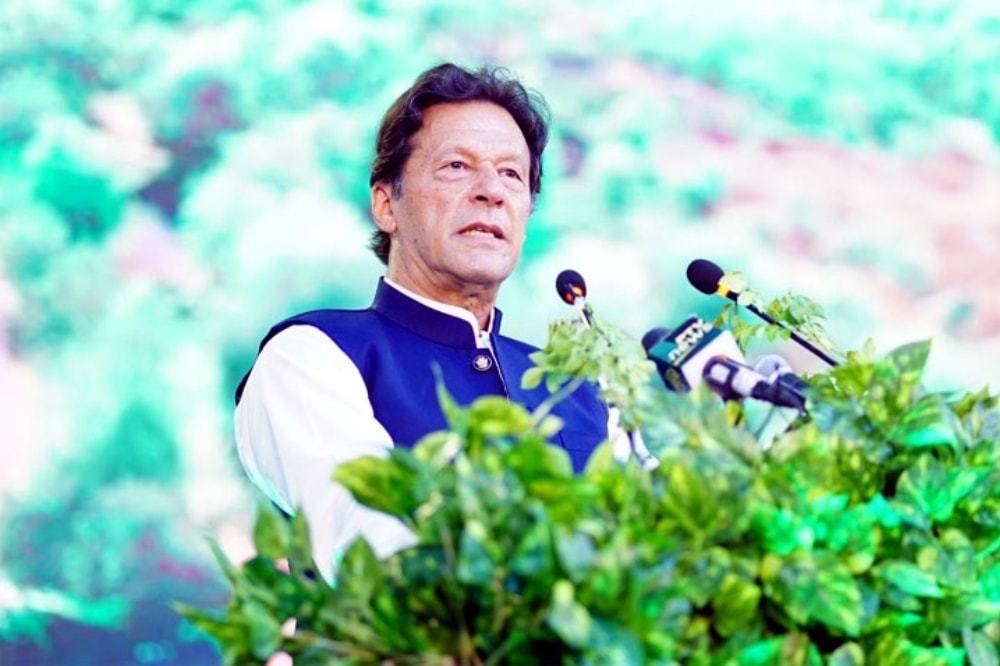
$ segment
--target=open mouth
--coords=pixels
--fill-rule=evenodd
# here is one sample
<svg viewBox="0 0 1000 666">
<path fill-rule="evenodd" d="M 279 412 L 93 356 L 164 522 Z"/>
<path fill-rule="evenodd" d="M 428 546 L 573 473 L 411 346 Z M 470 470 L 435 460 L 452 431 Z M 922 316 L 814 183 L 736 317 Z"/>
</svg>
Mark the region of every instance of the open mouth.
<svg viewBox="0 0 1000 666">
<path fill-rule="evenodd" d="M 459 235 L 477 237 L 490 237 L 498 239 L 504 239 L 504 235 L 502 231 L 498 226 L 478 222 L 469 225 L 463 228 L 459 231 Z"/>
</svg>

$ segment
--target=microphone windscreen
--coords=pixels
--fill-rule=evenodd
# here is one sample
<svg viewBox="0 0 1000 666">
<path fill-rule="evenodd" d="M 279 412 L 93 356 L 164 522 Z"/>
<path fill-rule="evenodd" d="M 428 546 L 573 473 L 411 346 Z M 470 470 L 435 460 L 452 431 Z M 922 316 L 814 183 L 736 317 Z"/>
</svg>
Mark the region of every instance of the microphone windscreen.
<svg viewBox="0 0 1000 666">
<path fill-rule="evenodd" d="M 716 264 L 706 259 L 696 259 L 688 265 L 686 273 L 690 284 L 703 293 L 708 294 L 715 294 L 718 289 L 720 281 L 725 272 Z"/>
<path fill-rule="evenodd" d="M 657 344 L 670 335 L 671 331 L 672 330 L 660 327 L 649 330 L 642 338 L 641 341 L 642 346 L 647 352 Z"/>
<path fill-rule="evenodd" d="M 555 285 L 560 298 L 572 306 L 578 297 L 586 297 L 586 284 L 582 276 L 577 272 L 570 269 L 562 271 L 557 277 Z"/>
<path fill-rule="evenodd" d="M 775 354 L 767 354 L 755 359 L 753 366 L 753 370 L 759 373 L 767 378 L 769 382 L 775 381 L 779 375 L 793 372 L 791 367 L 785 359 L 779 355 Z"/>
</svg>

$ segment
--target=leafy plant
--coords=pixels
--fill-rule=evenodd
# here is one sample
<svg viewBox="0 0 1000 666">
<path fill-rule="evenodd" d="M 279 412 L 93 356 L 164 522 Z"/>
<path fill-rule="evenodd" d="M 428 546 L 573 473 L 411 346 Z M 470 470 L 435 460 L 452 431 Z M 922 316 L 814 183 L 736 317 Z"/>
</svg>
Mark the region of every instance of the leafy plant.
<svg viewBox="0 0 1000 666">
<path fill-rule="evenodd" d="M 226 617 L 215 618 L 190 608 L 183 612 L 221 644 L 227 663 L 259 662 L 280 649 L 294 656 L 297 664 L 329 663 L 442 664 L 951 664 L 996 665 L 1000 626 L 1000 401 L 986 391 L 961 395 L 930 392 L 919 384 L 930 343 L 915 343 L 876 359 L 870 349 L 848 354 L 840 368 L 812 379 L 810 414 L 763 452 L 742 423 L 739 406 L 724 404 L 704 388 L 683 395 L 652 390 L 628 342 L 560 324 L 525 382 L 551 381 L 553 388 L 601 373 L 662 462 L 652 473 L 614 460 L 607 444 L 595 451 L 583 475 L 573 476 L 566 454 L 545 442 L 559 422 L 490 396 L 462 409 L 440 391 L 450 430 L 428 435 L 411 450 L 394 449 L 386 459 L 362 458 L 338 467 L 334 476 L 363 503 L 401 518 L 417 535 L 417 545 L 379 561 L 368 544 L 357 540 L 343 556 L 332 587 L 311 574 L 307 530 L 301 516 L 289 522 L 262 508 L 254 531 L 259 556 L 238 568 L 220 559 L 235 592 Z M 280 630 L 293 617 L 298 623 L 293 633 Z M 290 574 L 277 564 L 283 557 L 292 561 Z"/>
<path fill-rule="evenodd" d="M 750 289 L 740 272 L 732 272 L 724 275 L 720 280 L 720 286 L 739 294 L 737 303 L 727 303 L 712 323 L 731 331 L 740 347 L 745 351 L 750 340 L 762 336 L 773 342 L 776 338 L 790 339 L 789 329 L 795 330 L 826 352 L 841 355 L 839 351 L 826 333 L 823 323 L 825 318 L 821 306 L 807 297 L 788 293 L 765 304 L 760 295 Z M 786 326 L 759 322 L 747 323 L 741 316 L 741 308 L 750 305 L 758 307 L 775 321 Z"/>
<path fill-rule="evenodd" d="M 534 388 L 544 381 L 554 400 L 570 393 L 584 381 L 599 383 L 601 399 L 621 410 L 621 425 L 628 431 L 636 431 L 640 422 L 639 410 L 648 388 L 650 375 L 654 370 L 654 365 L 648 358 L 641 344 L 616 327 L 591 314 L 592 326 L 583 326 L 576 320 L 561 320 L 550 325 L 548 341 L 544 349 L 534 352 L 531 357 L 535 365 L 525 373 L 521 383 L 526 388 Z"/>
</svg>

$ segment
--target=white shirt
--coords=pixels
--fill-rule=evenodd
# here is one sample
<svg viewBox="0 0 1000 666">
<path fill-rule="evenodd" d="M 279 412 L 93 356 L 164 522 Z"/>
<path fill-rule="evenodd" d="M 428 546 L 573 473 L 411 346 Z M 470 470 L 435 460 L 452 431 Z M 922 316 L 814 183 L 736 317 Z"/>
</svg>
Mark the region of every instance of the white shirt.
<svg viewBox="0 0 1000 666">
<path fill-rule="evenodd" d="M 279 332 L 263 347 L 251 371 L 235 413 L 235 434 L 239 459 L 251 481 L 275 504 L 290 515 L 302 509 L 309 523 L 313 555 L 321 574 L 330 581 L 340 553 L 359 535 L 366 539 L 380 558 L 416 543 L 414 535 L 397 519 L 359 504 L 348 491 L 332 480 L 333 470 L 341 463 L 366 455 L 384 456 L 393 445 L 391 437 L 374 416 L 364 379 L 347 354 L 321 330 L 307 325 L 294 325 Z M 480 348 L 489 348 L 489 329 L 481 331 L 473 314 L 465 309 L 433 301 L 413 293 L 386 279 L 390 286 L 426 306 L 470 322 Z M 615 432 L 616 450 L 629 448 L 627 437 L 617 426 L 617 410 L 611 410 L 608 432 Z"/>
</svg>

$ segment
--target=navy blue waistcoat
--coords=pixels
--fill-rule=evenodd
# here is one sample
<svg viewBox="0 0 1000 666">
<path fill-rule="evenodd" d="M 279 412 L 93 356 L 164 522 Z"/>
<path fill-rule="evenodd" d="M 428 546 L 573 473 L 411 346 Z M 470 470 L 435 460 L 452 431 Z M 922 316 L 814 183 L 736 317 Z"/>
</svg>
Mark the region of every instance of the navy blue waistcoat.
<svg viewBox="0 0 1000 666">
<path fill-rule="evenodd" d="M 292 325 L 311 325 L 322 331 L 342 349 L 358 368 L 367 388 L 374 415 L 398 446 L 410 447 L 424 435 L 447 427 L 437 399 L 432 363 L 439 365 L 445 386 L 458 403 L 466 405 L 483 395 L 502 395 L 532 411 L 549 395 L 543 385 L 529 391 L 520 388 L 522 374 L 533 365 L 527 356 L 538 348 L 498 334 L 502 313 L 495 309 L 490 339 L 493 351 L 477 348 L 475 334 L 469 322 L 428 307 L 412 299 L 380 280 L 372 306 L 364 310 L 317 310 L 293 316 L 272 327 L 259 346 L 261 350 L 274 335 Z M 552 440 L 568 452 L 575 471 L 580 472 L 593 449 L 607 436 L 607 409 L 598 399 L 595 386 L 586 384 L 556 406 L 552 412 L 563 420 L 564 428 Z M 249 372 L 235 392 L 238 404 Z"/>
</svg>

